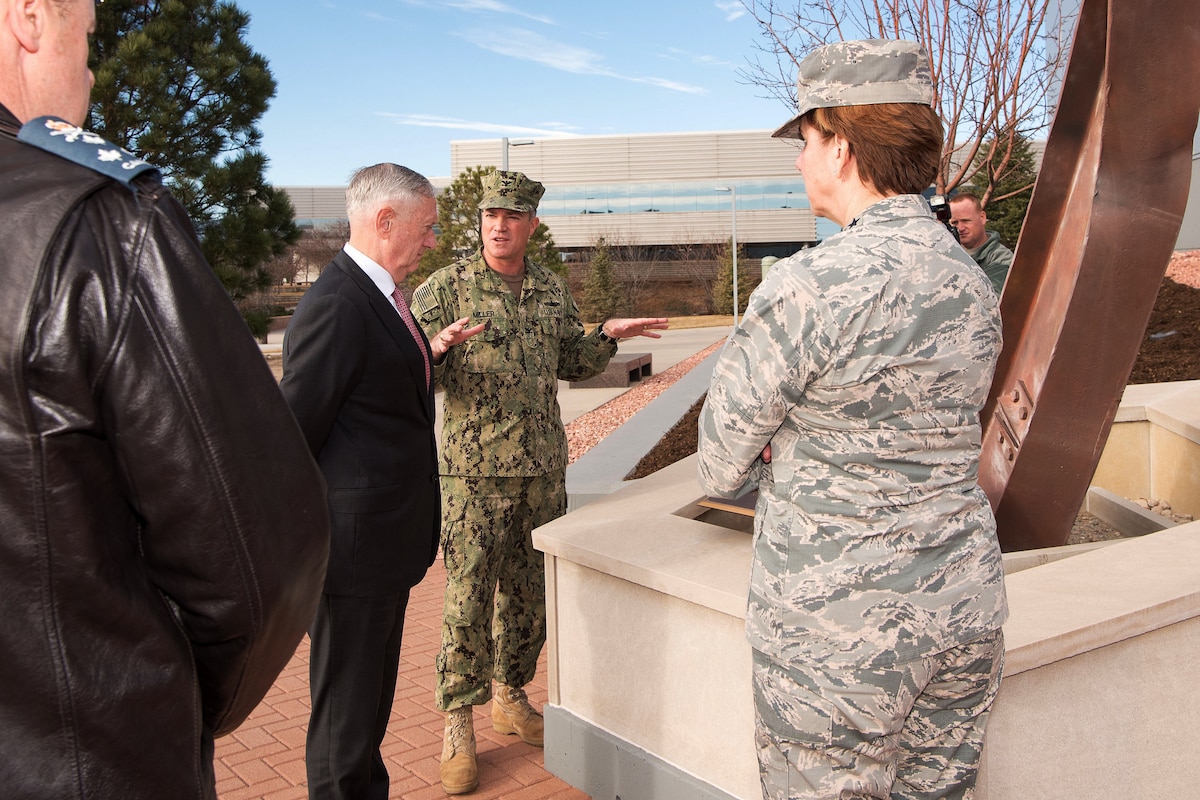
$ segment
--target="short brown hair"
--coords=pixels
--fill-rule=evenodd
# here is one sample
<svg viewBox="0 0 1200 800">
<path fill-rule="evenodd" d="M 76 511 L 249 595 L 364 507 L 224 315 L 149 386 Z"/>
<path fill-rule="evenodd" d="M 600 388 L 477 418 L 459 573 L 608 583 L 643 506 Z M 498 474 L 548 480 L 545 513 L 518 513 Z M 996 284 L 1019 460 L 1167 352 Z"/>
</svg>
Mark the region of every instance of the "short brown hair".
<svg viewBox="0 0 1200 800">
<path fill-rule="evenodd" d="M 968 191 L 964 191 L 956 193 L 949 198 L 949 203 L 962 202 L 968 202 L 973 206 L 976 211 L 983 211 L 983 206 L 982 201 L 975 193 Z"/>
<path fill-rule="evenodd" d="M 916 103 L 888 103 L 812 109 L 804 117 L 804 121 L 826 137 L 836 134 L 847 140 L 857 163 L 859 177 L 883 194 L 919 194 L 931 185 L 936 177 L 943 144 L 943 130 L 941 120 L 930 106 Z"/>
</svg>

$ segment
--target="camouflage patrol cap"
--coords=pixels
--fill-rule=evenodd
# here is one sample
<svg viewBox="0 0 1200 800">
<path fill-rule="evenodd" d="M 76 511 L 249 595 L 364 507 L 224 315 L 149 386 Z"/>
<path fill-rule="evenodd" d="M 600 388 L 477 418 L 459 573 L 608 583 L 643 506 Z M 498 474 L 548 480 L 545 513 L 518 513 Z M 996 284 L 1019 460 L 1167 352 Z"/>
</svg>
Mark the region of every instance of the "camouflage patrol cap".
<svg viewBox="0 0 1200 800">
<path fill-rule="evenodd" d="M 529 178 L 519 171 L 497 171 L 484 179 L 482 183 L 482 194 L 478 209 L 501 208 L 524 212 L 536 212 L 540 200 L 545 190 L 542 184 Z"/>
<path fill-rule="evenodd" d="M 816 49 L 799 64 L 797 80 L 797 115 L 773 133 L 773 137 L 799 138 L 799 120 L 809 111 L 816 108 L 889 103 L 909 103 L 931 105 L 933 100 L 933 88 L 927 51 L 918 43 L 912 41 L 876 39 L 833 43 Z"/>
</svg>

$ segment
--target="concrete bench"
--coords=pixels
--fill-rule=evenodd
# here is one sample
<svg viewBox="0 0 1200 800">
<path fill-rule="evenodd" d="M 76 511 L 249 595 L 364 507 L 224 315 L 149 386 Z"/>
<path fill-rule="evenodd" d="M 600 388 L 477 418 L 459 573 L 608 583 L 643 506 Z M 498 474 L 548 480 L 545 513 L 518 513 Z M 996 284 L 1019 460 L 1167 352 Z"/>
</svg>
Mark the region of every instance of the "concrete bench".
<svg viewBox="0 0 1200 800">
<path fill-rule="evenodd" d="M 652 375 L 652 357 L 650 353 L 632 353 L 626 354 L 618 353 L 611 358 L 607 367 L 602 373 L 584 380 L 570 382 L 570 388 L 599 388 L 628 387 L 631 383 Z"/>
</svg>

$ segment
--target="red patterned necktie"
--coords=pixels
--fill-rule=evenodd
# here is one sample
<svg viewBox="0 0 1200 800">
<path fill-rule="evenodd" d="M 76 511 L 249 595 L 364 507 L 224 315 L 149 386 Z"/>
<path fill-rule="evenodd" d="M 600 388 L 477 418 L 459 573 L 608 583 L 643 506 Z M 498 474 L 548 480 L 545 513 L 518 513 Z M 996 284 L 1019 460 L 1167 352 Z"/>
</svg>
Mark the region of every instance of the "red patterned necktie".
<svg viewBox="0 0 1200 800">
<path fill-rule="evenodd" d="M 422 354 L 425 366 L 426 388 L 429 388 L 431 377 L 430 355 L 410 310 L 399 287 L 396 287 L 392 294 L 392 298 L 396 307 Z"/>
</svg>

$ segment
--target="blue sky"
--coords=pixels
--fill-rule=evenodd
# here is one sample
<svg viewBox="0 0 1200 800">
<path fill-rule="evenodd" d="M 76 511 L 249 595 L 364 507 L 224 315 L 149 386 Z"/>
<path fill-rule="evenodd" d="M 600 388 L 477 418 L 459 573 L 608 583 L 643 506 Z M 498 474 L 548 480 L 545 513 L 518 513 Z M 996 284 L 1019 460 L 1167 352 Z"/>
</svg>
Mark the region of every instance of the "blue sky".
<svg viewBox="0 0 1200 800">
<path fill-rule="evenodd" d="M 235 0 L 251 17 L 246 39 L 268 61 L 279 88 L 262 121 L 263 148 L 270 160 L 267 179 L 277 185 L 343 185 L 354 168 L 381 161 L 395 161 L 432 177 L 450 177 L 450 140 L 774 128 L 788 119 L 788 109 L 737 74 L 761 40 L 754 22 L 736 0 L 389 0 Z"/>
</svg>

